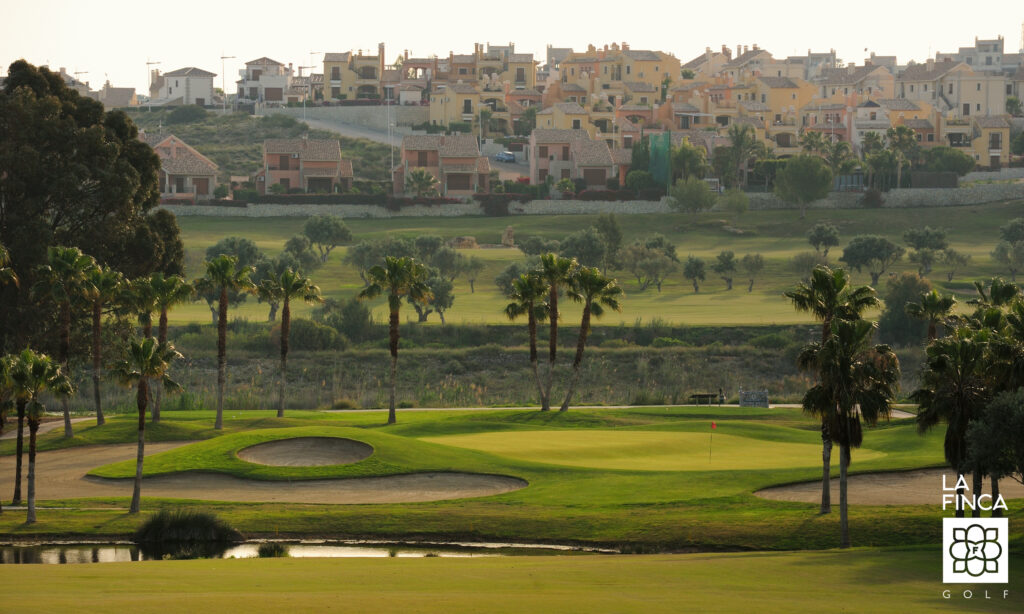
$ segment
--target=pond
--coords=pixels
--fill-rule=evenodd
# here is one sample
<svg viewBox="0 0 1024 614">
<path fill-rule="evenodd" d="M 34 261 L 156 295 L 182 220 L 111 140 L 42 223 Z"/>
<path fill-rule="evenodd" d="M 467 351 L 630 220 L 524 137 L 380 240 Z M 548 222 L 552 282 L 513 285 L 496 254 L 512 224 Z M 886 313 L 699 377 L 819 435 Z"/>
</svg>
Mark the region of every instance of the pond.
<svg viewBox="0 0 1024 614">
<path fill-rule="evenodd" d="M 436 542 L 397 543 L 387 542 L 317 540 L 294 541 L 267 540 L 233 544 L 207 545 L 199 550 L 190 548 L 184 553 L 169 553 L 142 547 L 130 542 L 79 543 L 33 543 L 0 545 L 0 564 L 71 564 L 159 560 L 165 558 L 256 558 L 261 544 L 271 542 L 281 544 L 287 548 L 288 556 L 297 558 L 310 557 L 330 558 L 351 557 L 361 558 L 380 557 L 478 557 L 555 555 L 615 552 L 610 550 L 539 544 Z"/>
</svg>

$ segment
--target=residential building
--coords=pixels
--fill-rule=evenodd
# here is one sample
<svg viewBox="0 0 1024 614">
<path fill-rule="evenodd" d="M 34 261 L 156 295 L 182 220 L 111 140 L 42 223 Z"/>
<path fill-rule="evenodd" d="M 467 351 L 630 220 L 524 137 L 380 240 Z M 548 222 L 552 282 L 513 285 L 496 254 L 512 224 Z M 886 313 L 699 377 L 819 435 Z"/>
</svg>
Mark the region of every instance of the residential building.
<svg viewBox="0 0 1024 614">
<path fill-rule="evenodd" d="M 720 52 L 712 51 L 710 47 L 706 47 L 705 52 L 691 60 L 681 65 L 681 73 L 687 71 L 691 71 L 695 77 L 710 77 L 721 72 L 726 64 L 731 60 L 732 52 L 728 47 L 723 45 Z"/>
<path fill-rule="evenodd" d="M 909 65 L 897 79 L 897 97 L 915 101 L 923 101 L 935 106 L 940 113 L 949 114 L 959 118 L 969 118 L 973 116 L 992 116 L 1005 114 L 1005 107 L 1007 78 L 1001 74 L 992 72 L 975 72 L 969 65 L 948 60 L 938 62 L 929 59 L 925 64 Z"/>
<path fill-rule="evenodd" d="M 824 69 L 813 82 L 817 87 L 819 96 L 823 98 L 836 97 L 861 102 L 868 97 L 889 98 L 895 96 L 895 78 L 888 68 L 880 65 L 869 64 L 862 66 L 852 66 Z"/>
<path fill-rule="evenodd" d="M 217 74 L 194 67 L 186 67 L 162 74 L 155 68 L 151 73 L 151 81 L 149 93 L 152 105 L 190 105 L 207 106 L 213 104 L 214 90 L 214 79 Z"/>
<path fill-rule="evenodd" d="M 430 101 L 429 120 L 431 124 L 449 126 L 453 123 L 468 123 L 472 124 L 479 120 L 478 116 L 481 110 L 481 94 L 476 86 L 466 83 L 457 82 L 453 84 L 440 84 L 435 91 L 430 94 Z"/>
<path fill-rule="evenodd" d="M 550 175 L 556 182 L 561 179 L 583 179 L 588 190 L 602 190 L 607 188 L 607 180 L 615 176 L 621 167 L 612 156 L 612 151 L 604 141 L 591 139 L 587 132 L 582 130 L 548 129 L 537 128 L 531 135 L 529 142 L 530 179 L 532 184 L 537 185 L 543 184 Z M 620 162 L 626 157 L 620 153 L 619 158 Z"/>
<path fill-rule="evenodd" d="M 134 88 L 123 88 L 113 87 L 108 79 L 101 89 L 95 92 L 91 92 L 89 96 L 102 103 L 106 109 L 123 108 L 137 106 L 138 102 Z"/>
<path fill-rule="evenodd" d="M 286 65 L 266 57 L 263 57 L 246 63 L 245 68 L 239 71 L 240 79 L 236 82 L 238 99 L 248 101 L 279 105 L 285 103 L 285 95 L 291 89 L 293 74 L 292 64 Z"/>
<path fill-rule="evenodd" d="M 174 135 L 149 135 L 140 131 L 140 139 L 151 146 L 160 159 L 159 185 L 162 199 L 188 199 L 194 201 L 208 200 L 212 198 L 217 185 L 218 166 L 206 157 Z"/>
<path fill-rule="evenodd" d="M 1024 65 L 1024 53 L 1006 53 L 1004 37 L 1000 35 L 995 39 L 980 39 L 976 36 L 973 47 L 960 47 L 958 51 L 953 53 L 936 53 L 935 62 L 950 61 L 954 63 L 965 63 L 977 72 L 996 72 L 1010 75 L 1019 67 Z"/>
<path fill-rule="evenodd" d="M 263 168 L 254 176 L 258 191 L 263 194 L 270 192 L 273 185 L 280 185 L 283 192 L 298 190 L 309 193 L 331 193 L 348 191 L 352 186 L 353 173 L 351 161 L 342 159 L 339 141 L 331 139 L 290 138 L 292 139 L 265 139 L 263 146 Z"/>
<path fill-rule="evenodd" d="M 421 169 L 425 170 L 437 179 L 440 194 L 447 197 L 470 196 L 475 193 L 488 191 L 490 167 L 487 157 L 480 155 L 480 151 L 475 137 L 466 135 L 415 135 L 403 137 L 400 160 L 394 171 L 393 178 L 393 193 L 398 194 L 406 193 L 405 179 L 414 170 Z"/>
<path fill-rule="evenodd" d="M 326 53 L 323 60 L 325 97 L 329 99 L 354 99 L 381 98 L 384 94 L 381 84 L 385 68 L 385 45 L 379 42 L 377 55 L 364 54 L 362 50 L 356 52 Z"/>
</svg>

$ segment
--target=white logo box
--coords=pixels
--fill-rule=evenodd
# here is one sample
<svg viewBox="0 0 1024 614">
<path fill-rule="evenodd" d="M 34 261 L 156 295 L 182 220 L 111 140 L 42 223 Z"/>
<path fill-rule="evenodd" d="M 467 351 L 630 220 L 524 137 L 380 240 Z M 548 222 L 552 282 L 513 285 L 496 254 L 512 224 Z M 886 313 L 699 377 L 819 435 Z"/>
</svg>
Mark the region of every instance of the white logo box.
<svg viewBox="0 0 1024 614">
<path fill-rule="evenodd" d="M 1008 583 L 1008 573 L 1009 551 L 1008 544 L 1009 524 L 1007 518 L 943 518 L 943 584 L 958 584 Z"/>
</svg>

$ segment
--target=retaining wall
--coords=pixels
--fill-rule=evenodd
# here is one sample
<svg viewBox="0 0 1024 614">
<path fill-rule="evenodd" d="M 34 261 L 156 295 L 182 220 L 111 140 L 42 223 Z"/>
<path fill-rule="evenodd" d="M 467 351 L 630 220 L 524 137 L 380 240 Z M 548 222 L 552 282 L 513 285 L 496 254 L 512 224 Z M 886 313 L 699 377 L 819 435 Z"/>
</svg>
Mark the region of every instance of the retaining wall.
<svg viewBox="0 0 1024 614">
<path fill-rule="evenodd" d="M 326 107 L 307 107 L 304 114 L 308 119 L 321 121 L 345 123 L 380 131 L 386 132 L 388 115 L 387 106 L 372 106 Z M 391 105 L 391 119 L 396 125 L 396 132 L 403 134 L 411 133 L 410 126 L 429 121 L 429 106 L 413 106 Z M 265 114 L 284 114 L 301 120 L 303 116 L 303 108 L 284 108 L 266 109 Z"/>
</svg>

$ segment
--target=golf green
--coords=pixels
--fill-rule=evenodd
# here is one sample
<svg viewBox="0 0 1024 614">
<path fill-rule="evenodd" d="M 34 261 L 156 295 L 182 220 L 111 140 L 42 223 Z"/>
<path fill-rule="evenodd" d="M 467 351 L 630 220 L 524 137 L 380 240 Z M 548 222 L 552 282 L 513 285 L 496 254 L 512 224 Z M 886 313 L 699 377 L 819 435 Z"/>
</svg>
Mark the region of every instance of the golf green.
<svg viewBox="0 0 1024 614">
<path fill-rule="evenodd" d="M 777 442 L 716 432 L 712 434 L 710 430 L 706 433 L 688 432 L 585 430 L 576 431 L 556 430 L 495 432 L 423 438 L 426 441 L 487 452 L 506 457 L 543 463 L 604 469 L 666 471 L 772 469 L 815 466 L 820 462 L 821 446 L 810 443 Z M 883 457 L 884 453 L 868 449 L 857 451 L 858 461 Z"/>
</svg>

